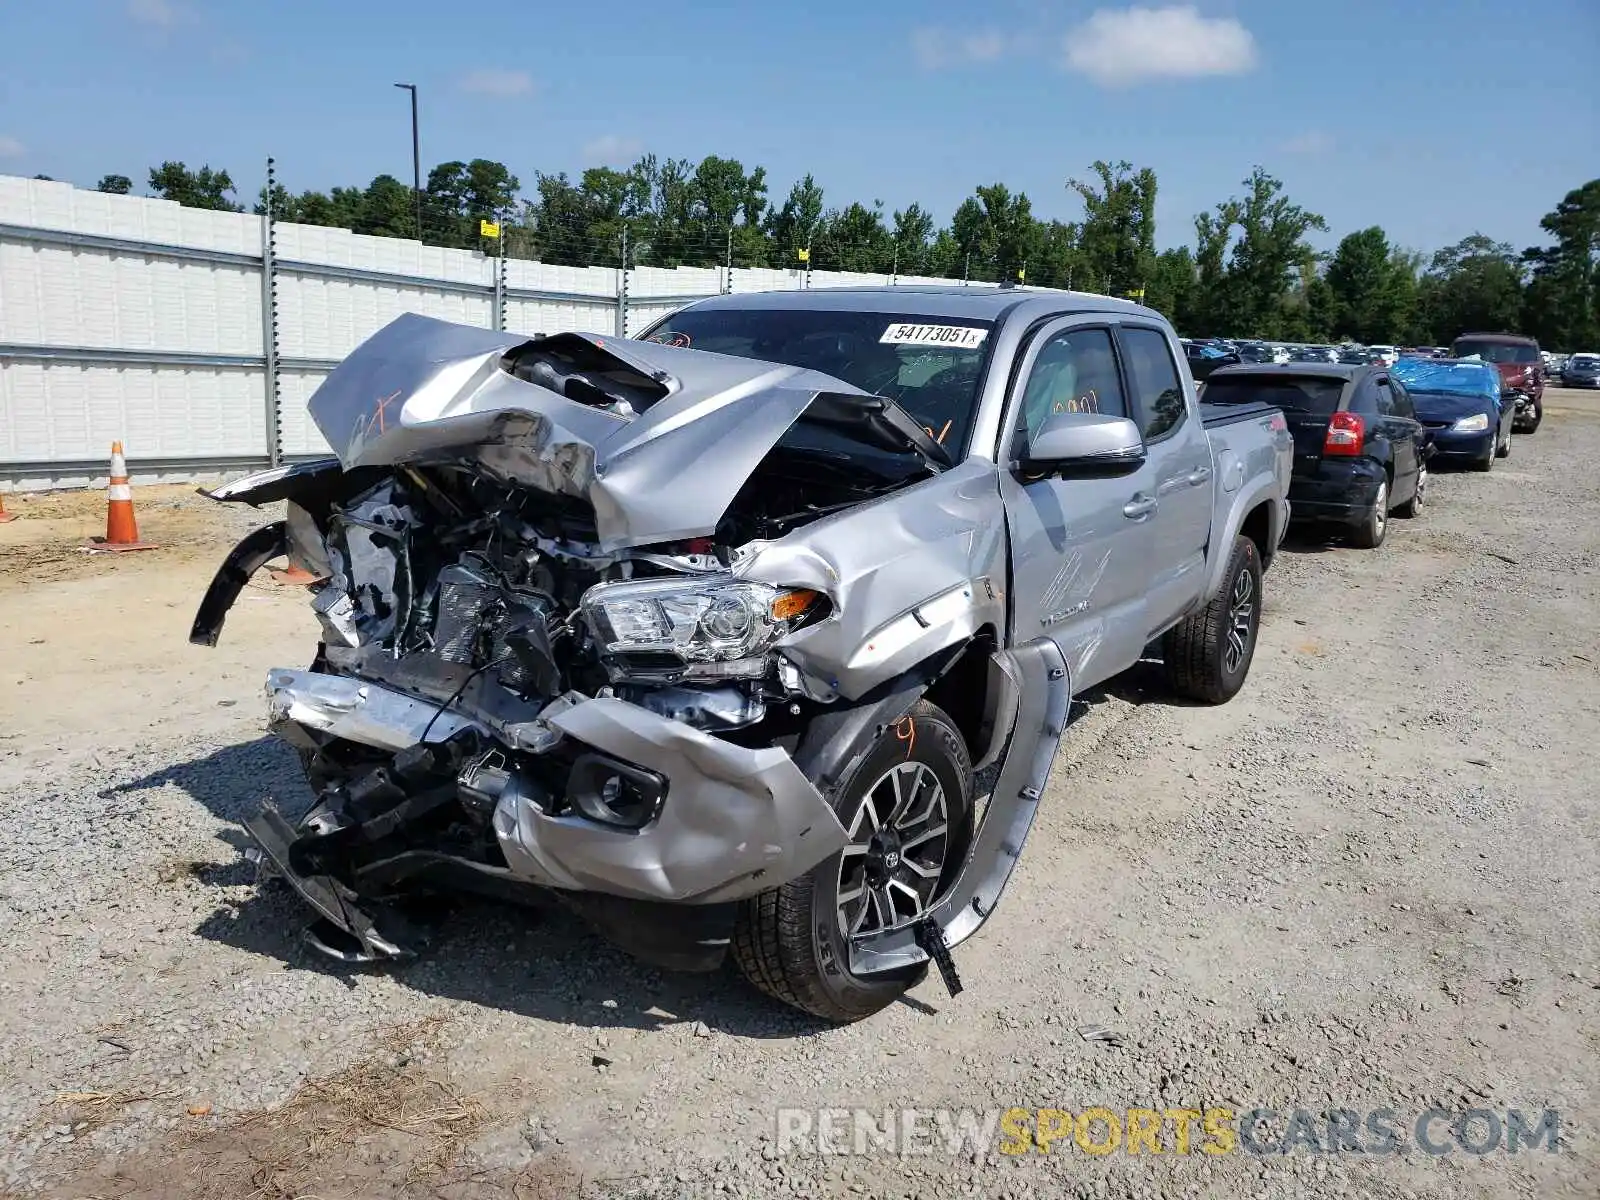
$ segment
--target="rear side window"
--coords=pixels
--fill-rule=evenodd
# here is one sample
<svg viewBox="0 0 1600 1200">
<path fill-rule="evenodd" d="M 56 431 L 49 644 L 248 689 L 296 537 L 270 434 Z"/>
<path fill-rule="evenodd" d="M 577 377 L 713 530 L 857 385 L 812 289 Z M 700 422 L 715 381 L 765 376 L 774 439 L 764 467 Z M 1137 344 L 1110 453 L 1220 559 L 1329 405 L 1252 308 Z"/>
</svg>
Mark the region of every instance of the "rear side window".
<svg viewBox="0 0 1600 1200">
<path fill-rule="evenodd" d="M 1408 392 L 1400 381 L 1391 377 L 1390 384 L 1393 400 L 1393 410 L 1395 415 L 1410 419 L 1415 419 L 1414 407 Z"/>
<path fill-rule="evenodd" d="M 1143 435 L 1147 442 L 1161 438 L 1178 426 L 1185 414 L 1184 394 L 1177 367 L 1165 336 L 1157 330 L 1123 325 L 1120 336 L 1128 362 L 1132 389 L 1137 402 Z"/>
<path fill-rule="evenodd" d="M 1207 381 L 1203 399 L 1209 404 L 1237 404 L 1263 402 L 1293 413 L 1326 417 L 1336 411 L 1343 388 L 1341 379 L 1312 376 L 1273 375 L 1229 376 L 1214 375 Z"/>
</svg>

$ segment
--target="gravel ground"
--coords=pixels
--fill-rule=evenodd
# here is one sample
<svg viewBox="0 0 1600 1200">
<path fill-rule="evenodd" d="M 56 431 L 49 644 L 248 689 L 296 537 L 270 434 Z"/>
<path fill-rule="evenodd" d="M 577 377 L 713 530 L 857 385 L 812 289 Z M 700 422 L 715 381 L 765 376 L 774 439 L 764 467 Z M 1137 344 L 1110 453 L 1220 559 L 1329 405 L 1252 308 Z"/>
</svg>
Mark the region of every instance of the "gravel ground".
<svg viewBox="0 0 1600 1200">
<path fill-rule="evenodd" d="M 768 1003 L 728 974 L 680 978 L 637 966 L 566 919 L 467 905 L 449 917 L 436 953 L 399 971 L 334 971 L 298 947 L 299 910 L 280 893 L 256 888 L 236 826 L 264 800 L 301 797 L 291 754 L 260 735 L 259 683 L 266 664 L 303 661 L 310 641 L 300 594 L 257 585 L 214 653 L 183 643 L 192 606 L 239 519 L 175 496 L 151 511 L 146 533 L 179 530 L 165 551 L 113 561 L 49 554 L 27 518 L 0 532 L 0 1038 L 0 1193 L 76 1196 L 591 1196 L 1592 1197 L 1600 1190 L 1600 1150 L 1589 1105 L 1600 1099 L 1600 854 L 1594 839 L 1600 604 L 1600 402 L 1552 391 L 1546 425 L 1489 474 L 1436 474 L 1428 507 L 1373 553 L 1297 538 L 1269 575 L 1263 636 L 1245 693 L 1218 710 L 1174 705 L 1143 667 L 1079 703 L 1034 833 L 999 914 L 955 955 L 967 989 L 953 1001 L 931 980 L 876 1019 L 826 1029 Z M 1274 1109 L 1261 1135 L 1276 1140 L 1290 1112 L 1338 1110 L 1392 1109 L 1406 1152 L 1178 1153 L 1167 1125 L 1161 1154 L 1088 1154 L 1064 1137 L 1048 1153 L 1004 1154 L 1000 1135 L 958 1153 L 830 1155 L 778 1144 L 777 1109 L 864 1108 Z M 1430 1107 L 1560 1112 L 1554 1151 L 1424 1154 L 1413 1144 L 1414 1119 Z M 209 515 L 216 538 L 184 533 Z"/>
</svg>

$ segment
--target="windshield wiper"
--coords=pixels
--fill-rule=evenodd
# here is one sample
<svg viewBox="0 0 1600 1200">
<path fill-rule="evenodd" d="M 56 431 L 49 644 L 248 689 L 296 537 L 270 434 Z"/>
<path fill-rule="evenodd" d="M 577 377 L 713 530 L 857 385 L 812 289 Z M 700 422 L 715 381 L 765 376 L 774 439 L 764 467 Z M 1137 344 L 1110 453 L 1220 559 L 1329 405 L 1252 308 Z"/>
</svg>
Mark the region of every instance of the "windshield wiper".
<svg viewBox="0 0 1600 1200">
<path fill-rule="evenodd" d="M 954 464 L 949 452 L 920 425 L 913 416 L 893 400 L 885 396 L 835 392 L 819 392 L 801 416 L 802 421 L 840 431 L 877 448 L 898 452 L 909 450 L 917 454 L 928 467 L 941 472 Z"/>
</svg>

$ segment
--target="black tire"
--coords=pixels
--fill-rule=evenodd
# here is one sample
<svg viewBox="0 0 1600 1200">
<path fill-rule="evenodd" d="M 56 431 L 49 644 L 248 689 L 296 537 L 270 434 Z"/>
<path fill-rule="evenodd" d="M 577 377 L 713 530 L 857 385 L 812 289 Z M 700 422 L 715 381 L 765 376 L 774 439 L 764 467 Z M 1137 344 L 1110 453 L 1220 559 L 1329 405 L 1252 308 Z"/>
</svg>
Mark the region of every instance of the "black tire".
<svg viewBox="0 0 1600 1200">
<path fill-rule="evenodd" d="M 1349 537 L 1350 544 L 1356 548 L 1365 549 L 1375 549 L 1382 545 L 1387 533 L 1390 496 L 1390 485 L 1387 477 L 1380 485 L 1379 492 L 1370 515 L 1361 523 L 1353 527 Z"/>
<path fill-rule="evenodd" d="M 1496 449 L 1495 456 L 1502 459 L 1509 457 L 1511 452 L 1512 432 L 1512 428 L 1508 427 L 1504 435 L 1503 441 Z"/>
<path fill-rule="evenodd" d="M 854 842 L 803 876 L 740 903 L 731 946 L 733 958 L 749 982 L 768 995 L 815 1016 L 840 1023 L 862 1020 L 890 1005 L 926 973 L 926 963 L 891 975 L 857 976 L 850 971 L 844 912 L 839 897 L 850 892 L 846 877 L 859 868 L 862 872 L 861 908 L 854 911 L 872 920 L 864 928 L 881 925 L 882 909 L 871 905 L 875 891 L 895 896 L 905 894 L 866 886 L 871 863 L 884 870 L 886 858 L 856 851 Z M 889 775 L 923 766 L 937 780 L 944 799 L 945 834 L 937 877 L 924 883 L 930 899 L 942 892 L 964 860 L 972 823 L 972 769 L 964 738 L 944 710 L 920 700 L 903 720 L 888 729 L 868 729 L 860 736 L 865 753 L 840 781 L 831 798 L 842 825 L 859 836 L 870 821 L 857 822 L 869 801 L 893 786 Z M 897 842 L 893 869 L 911 879 L 909 837 L 900 856 Z M 933 869 L 930 851 L 919 864 L 921 870 Z M 906 804 L 911 817 L 920 799 Z M 914 838 L 934 827 L 931 819 Z"/>
<path fill-rule="evenodd" d="M 1472 470 L 1480 472 L 1488 472 L 1492 470 L 1498 452 L 1497 443 L 1492 441 L 1488 454 L 1484 458 L 1472 460 Z"/>
<path fill-rule="evenodd" d="M 1531 409 L 1532 416 L 1523 423 L 1519 431 L 1529 434 L 1534 434 L 1542 423 L 1542 400 L 1534 403 Z"/>
<path fill-rule="evenodd" d="M 1418 516 L 1425 503 L 1425 495 L 1428 478 L 1428 472 L 1426 462 L 1422 462 L 1420 466 L 1415 490 L 1411 498 L 1395 510 L 1395 514 L 1401 518 L 1410 519 Z"/>
<path fill-rule="evenodd" d="M 1257 642 L 1261 607 L 1262 566 L 1255 542 L 1241 535 L 1235 538 L 1222 586 L 1204 608 L 1164 634 L 1163 654 L 1169 685 L 1179 694 L 1204 703 L 1221 704 L 1235 696 L 1245 681 Z M 1240 626 L 1239 604 L 1249 605 Z M 1230 642 L 1230 633 L 1238 634 L 1237 640 Z"/>
</svg>

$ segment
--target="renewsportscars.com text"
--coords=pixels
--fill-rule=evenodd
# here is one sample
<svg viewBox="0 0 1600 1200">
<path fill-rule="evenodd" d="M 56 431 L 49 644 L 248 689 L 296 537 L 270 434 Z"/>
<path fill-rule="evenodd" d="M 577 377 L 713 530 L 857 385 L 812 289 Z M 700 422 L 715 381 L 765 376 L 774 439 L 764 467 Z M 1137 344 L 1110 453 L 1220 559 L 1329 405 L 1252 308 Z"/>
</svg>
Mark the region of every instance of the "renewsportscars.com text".
<svg viewBox="0 0 1600 1200">
<path fill-rule="evenodd" d="M 1280 1109 L 1093 1107 L 1074 1110 L 1051 1108 L 782 1108 L 775 1117 L 778 1154 L 952 1156 L 992 1151 L 1011 1156 L 1058 1153 L 1153 1155 L 1421 1154 L 1430 1155 L 1556 1152 L 1562 1146 L 1560 1112 L 1553 1110 L 1428 1108 L 1412 1114 L 1389 1108 Z"/>
</svg>

